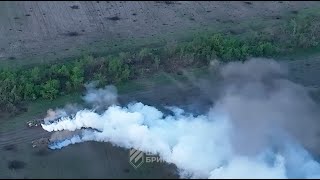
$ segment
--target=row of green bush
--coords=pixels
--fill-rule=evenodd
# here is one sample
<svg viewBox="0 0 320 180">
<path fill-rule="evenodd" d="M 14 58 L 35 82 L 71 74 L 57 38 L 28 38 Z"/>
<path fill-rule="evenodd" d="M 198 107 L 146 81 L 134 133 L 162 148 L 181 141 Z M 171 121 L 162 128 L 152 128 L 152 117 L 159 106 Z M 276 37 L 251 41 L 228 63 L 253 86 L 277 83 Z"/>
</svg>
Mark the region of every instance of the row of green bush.
<svg viewBox="0 0 320 180">
<path fill-rule="evenodd" d="M 80 59 L 64 64 L 41 65 L 30 69 L 10 70 L 4 70 L 0 71 L 0 107 L 2 111 L 14 113 L 19 111 L 19 103 L 26 101 L 30 101 L 42 98 L 51 100 L 56 98 L 60 95 L 81 90 L 85 82 L 97 80 L 104 84 L 109 83 L 117 83 L 128 79 L 130 74 L 129 66 L 121 61 L 118 57 L 98 58 L 94 58 L 91 56 L 87 56 Z"/>
<path fill-rule="evenodd" d="M 309 17 L 309 20 L 293 19 L 284 26 L 278 29 L 277 34 L 273 34 L 261 33 L 257 36 L 253 36 L 252 38 L 242 39 L 233 36 L 218 34 L 197 36 L 190 42 L 178 43 L 158 48 L 142 48 L 138 51 L 124 52 L 106 57 L 101 57 L 85 56 L 82 58 L 63 63 L 41 65 L 28 69 L 0 70 L 0 111 L 15 113 L 19 111 L 21 102 L 26 102 L 35 100 L 40 98 L 52 100 L 61 95 L 82 90 L 85 83 L 94 80 L 98 81 L 100 86 L 112 83 L 116 84 L 145 75 L 149 75 L 159 70 L 170 71 L 175 71 L 180 68 L 187 67 L 208 65 L 211 60 L 216 59 L 225 62 L 236 60 L 244 61 L 251 56 L 270 57 L 284 51 L 294 48 L 306 48 L 316 46 L 320 38 L 319 27 L 310 22 L 318 17 Z"/>
<path fill-rule="evenodd" d="M 113 83 L 116 84 L 143 74 L 154 72 L 160 68 L 166 69 L 172 62 L 179 65 L 179 61 L 188 66 L 195 64 L 205 65 L 211 58 L 219 58 L 226 61 L 237 59 L 244 60 L 248 55 L 259 56 L 268 56 L 275 52 L 274 46 L 267 42 L 260 42 L 255 45 L 249 44 L 230 37 L 224 37 L 221 35 L 217 34 L 210 37 L 197 37 L 191 42 L 177 46 L 158 48 L 157 49 L 143 48 L 138 52 L 122 52 L 115 56 L 99 57 L 86 56 L 77 60 L 63 64 L 51 64 L 38 66 L 30 69 L 10 70 L 2 70 L 0 73 L 0 107 L 2 111 L 15 112 L 19 110 L 17 105 L 23 101 L 30 101 L 42 98 L 51 100 L 63 94 L 81 90 L 84 84 L 89 81 L 96 80 L 102 85 Z M 193 60 L 187 63 L 183 62 L 188 60 L 191 56 Z"/>
</svg>

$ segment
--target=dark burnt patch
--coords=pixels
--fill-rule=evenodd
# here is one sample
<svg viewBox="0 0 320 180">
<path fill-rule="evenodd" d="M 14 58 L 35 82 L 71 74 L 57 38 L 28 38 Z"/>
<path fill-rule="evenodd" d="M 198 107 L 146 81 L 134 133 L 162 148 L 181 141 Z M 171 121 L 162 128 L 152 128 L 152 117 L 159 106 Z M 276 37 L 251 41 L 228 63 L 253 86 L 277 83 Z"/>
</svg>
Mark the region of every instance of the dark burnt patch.
<svg viewBox="0 0 320 180">
<path fill-rule="evenodd" d="M 107 18 L 108 20 L 117 21 L 121 19 L 121 18 L 117 16 L 112 16 L 114 17 L 109 17 Z"/>
<path fill-rule="evenodd" d="M 177 4 L 173 1 L 154 1 L 157 3 L 163 3 L 167 5 Z"/>
<path fill-rule="evenodd" d="M 13 161 L 9 161 L 7 165 L 8 169 L 12 170 L 16 170 L 23 169 L 26 165 L 26 163 L 22 161 L 16 160 L 11 160 Z"/>
<path fill-rule="evenodd" d="M 130 171 L 130 169 L 126 168 L 123 170 L 125 173 L 129 173 Z"/>
<path fill-rule="evenodd" d="M 79 6 L 78 5 L 74 5 L 69 7 L 72 9 L 79 9 Z"/>
<path fill-rule="evenodd" d="M 272 16 L 272 20 L 273 19 L 279 20 L 283 18 L 280 16 Z"/>
<path fill-rule="evenodd" d="M 69 32 L 64 35 L 66 35 L 72 37 L 79 36 L 80 34 L 78 32 L 74 31 L 73 32 Z"/>
<path fill-rule="evenodd" d="M 175 2 L 173 1 L 164 1 L 164 3 L 168 5 L 175 4 Z"/>
<path fill-rule="evenodd" d="M 17 151 L 17 146 L 14 144 L 8 144 L 10 145 L 5 145 L 3 148 L 3 150 L 8 151 Z"/>
<path fill-rule="evenodd" d="M 48 149 L 44 148 L 41 148 L 33 153 L 35 154 L 33 155 L 38 156 L 47 156 L 51 153 L 50 152 Z"/>
</svg>

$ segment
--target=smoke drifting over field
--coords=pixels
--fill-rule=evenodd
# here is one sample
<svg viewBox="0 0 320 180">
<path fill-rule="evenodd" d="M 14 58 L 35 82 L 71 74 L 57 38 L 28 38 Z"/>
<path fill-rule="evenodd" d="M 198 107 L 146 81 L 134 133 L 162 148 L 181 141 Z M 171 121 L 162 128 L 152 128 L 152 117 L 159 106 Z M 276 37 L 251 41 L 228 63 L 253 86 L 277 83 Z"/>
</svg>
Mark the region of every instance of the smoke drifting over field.
<svg viewBox="0 0 320 180">
<path fill-rule="evenodd" d="M 81 108 L 74 104 L 68 104 L 62 109 L 57 109 L 55 110 L 51 109 L 47 110 L 47 115 L 44 119 L 45 124 L 49 124 L 60 118 L 77 113 L 77 111 Z"/>
<path fill-rule="evenodd" d="M 320 178 L 320 164 L 313 159 L 306 149 L 311 150 L 317 148 L 316 135 L 318 131 L 316 119 L 319 112 L 316 105 L 309 97 L 305 89 L 301 86 L 292 82 L 287 79 L 287 70 L 274 61 L 265 59 L 252 59 L 244 63 L 236 62 L 225 65 L 220 70 L 222 84 L 220 97 L 215 100 L 214 106 L 205 114 L 197 116 L 185 112 L 177 107 L 170 107 L 174 115 L 165 115 L 154 107 L 139 103 L 130 103 L 125 108 L 115 104 L 114 98 L 89 98 L 94 102 L 109 104 L 113 104 L 101 113 L 87 109 L 78 111 L 75 116 L 62 118 L 57 122 L 42 125 L 43 129 L 49 132 L 67 130 L 80 132 L 67 139 L 57 141 L 49 147 L 53 149 L 59 149 L 71 144 L 89 141 L 111 142 L 115 145 L 126 148 L 133 148 L 159 154 L 166 162 L 175 164 L 179 169 L 181 177 L 210 178 Z M 102 94 L 106 97 L 113 97 L 115 91 L 105 91 L 101 89 L 89 93 L 86 97 L 96 97 L 96 94 Z M 81 128 L 92 128 L 90 130 Z M 109 103 L 107 99 L 112 99 Z"/>
<path fill-rule="evenodd" d="M 84 101 L 88 104 L 92 106 L 93 106 L 94 109 L 99 110 L 100 110 L 109 106 L 117 104 L 117 90 L 115 86 L 111 85 L 106 86 L 105 88 L 101 88 L 97 89 L 94 87 L 96 87 L 95 83 L 91 83 L 86 85 L 87 93 L 83 98 Z"/>
</svg>

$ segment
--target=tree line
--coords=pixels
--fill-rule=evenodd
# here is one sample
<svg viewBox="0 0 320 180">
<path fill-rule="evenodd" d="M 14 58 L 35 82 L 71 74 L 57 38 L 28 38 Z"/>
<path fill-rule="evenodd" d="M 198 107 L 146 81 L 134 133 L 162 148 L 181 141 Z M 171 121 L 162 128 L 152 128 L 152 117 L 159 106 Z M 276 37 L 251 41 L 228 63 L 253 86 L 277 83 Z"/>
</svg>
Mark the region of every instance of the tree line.
<svg viewBox="0 0 320 180">
<path fill-rule="evenodd" d="M 315 32 L 314 26 L 310 21 L 292 20 L 279 33 L 283 38 L 277 38 L 263 33 L 248 39 L 241 39 L 233 36 L 220 34 L 204 35 L 197 36 L 190 42 L 179 43 L 157 48 L 150 48 L 144 47 L 139 50 L 123 52 L 105 57 L 99 57 L 87 56 L 67 62 L 41 65 L 26 69 L 6 69 L 0 70 L 0 111 L 14 113 L 18 112 L 22 102 L 28 102 L 40 99 L 47 99 L 52 100 L 62 95 L 74 92 L 81 91 L 85 83 L 94 80 L 98 82 L 100 86 L 108 84 L 117 84 L 128 80 L 155 73 L 159 70 L 173 72 L 180 68 L 198 66 L 207 66 L 211 60 L 216 59 L 225 62 L 237 60 L 244 61 L 250 56 L 271 57 L 289 48 L 296 47 L 308 47 L 317 45 L 320 35 Z M 308 30 L 313 33 L 307 33 Z M 284 41 L 283 37 L 287 37 Z"/>
</svg>

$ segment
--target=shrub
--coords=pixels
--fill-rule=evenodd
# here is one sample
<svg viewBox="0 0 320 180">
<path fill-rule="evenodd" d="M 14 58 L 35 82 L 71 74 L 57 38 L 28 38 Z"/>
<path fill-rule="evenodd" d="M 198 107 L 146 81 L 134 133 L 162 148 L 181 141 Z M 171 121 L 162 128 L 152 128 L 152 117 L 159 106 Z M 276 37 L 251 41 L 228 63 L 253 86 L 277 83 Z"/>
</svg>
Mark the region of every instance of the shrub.
<svg viewBox="0 0 320 180">
<path fill-rule="evenodd" d="M 42 85 L 41 94 L 43 98 L 52 100 L 56 98 L 59 92 L 60 85 L 58 80 L 48 80 L 47 82 Z"/>
<path fill-rule="evenodd" d="M 139 60 L 142 61 L 148 57 L 152 56 L 152 52 L 151 49 L 147 48 L 142 48 L 139 53 L 138 56 Z"/>
</svg>

